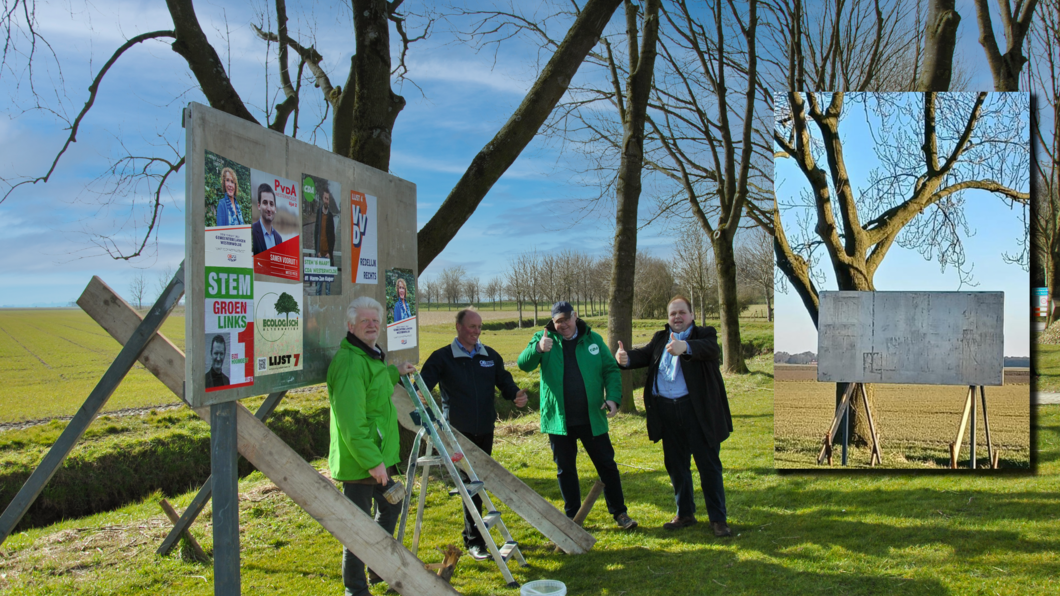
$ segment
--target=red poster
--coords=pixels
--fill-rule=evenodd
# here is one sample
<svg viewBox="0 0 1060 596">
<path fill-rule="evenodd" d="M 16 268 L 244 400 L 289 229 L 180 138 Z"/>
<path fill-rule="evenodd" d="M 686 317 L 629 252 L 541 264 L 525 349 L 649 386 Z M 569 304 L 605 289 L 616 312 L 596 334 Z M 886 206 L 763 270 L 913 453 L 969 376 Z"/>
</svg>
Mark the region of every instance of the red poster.
<svg viewBox="0 0 1060 596">
<path fill-rule="evenodd" d="M 299 237 L 296 236 L 279 244 L 274 247 L 254 256 L 254 272 L 257 273 L 300 282 L 302 281 L 299 254 Z"/>
</svg>

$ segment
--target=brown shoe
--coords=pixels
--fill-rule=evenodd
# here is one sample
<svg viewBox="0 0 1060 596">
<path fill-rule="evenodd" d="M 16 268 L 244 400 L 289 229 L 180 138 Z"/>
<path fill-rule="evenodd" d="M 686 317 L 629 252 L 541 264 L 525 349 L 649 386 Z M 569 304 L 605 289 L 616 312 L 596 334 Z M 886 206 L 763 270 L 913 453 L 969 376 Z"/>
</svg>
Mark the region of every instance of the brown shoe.
<svg viewBox="0 0 1060 596">
<path fill-rule="evenodd" d="M 717 537 L 730 537 L 734 534 L 731 529 L 726 522 L 716 522 L 712 521 L 710 524 L 714 534 Z"/>
<path fill-rule="evenodd" d="M 697 519 L 692 515 L 690 516 L 676 516 L 669 522 L 663 524 L 663 528 L 667 530 L 676 530 L 691 526 L 697 523 Z"/>
</svg>

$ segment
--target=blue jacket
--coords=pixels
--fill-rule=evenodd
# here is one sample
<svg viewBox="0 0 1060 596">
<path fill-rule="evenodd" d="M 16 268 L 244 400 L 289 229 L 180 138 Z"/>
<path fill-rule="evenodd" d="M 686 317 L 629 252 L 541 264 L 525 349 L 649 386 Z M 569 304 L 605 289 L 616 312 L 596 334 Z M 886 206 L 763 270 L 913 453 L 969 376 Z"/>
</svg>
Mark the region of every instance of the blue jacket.
<svg viewBox="0 0 1060 596">
<path fill-rule="evenodd" d="M 259 220 L 252 225 L 252 249 L 254 256 L 267 250 L 263 228 Z M 274 245 L 278 245 L 282 242 L 282 238 L 274 228 L 272 231 L 272 236 L 274 240 Z"/>
<path fill-rule="evenodd" d="M 227 195 L 223 195 L 217 206 L 216 213 L 216 226 L 226 226 L 245 225 L 242 215 L 238 205 L 234 208 L 232 206 L 231 198 Z"/>
<path fill-rule="evenodd" d="M 452 426 L 463 433 L 482 434 L 492 433 L 497 415 L 495 407 L 495 388 L 499 389 L 503 398 L 510 401 L 514 399 L 519 389 L 510 373 L 505 369 L 503 359 L 498 352 L 482 344 L 473 356 L 468 356 L 459 346 L 455 338 L 452 344 L 438 349 L 430 355 L 422 368 L 422 377 L 428 388 L 433 389 L 436 384 L 441 384 L 442 405 Z"/>
</svg>

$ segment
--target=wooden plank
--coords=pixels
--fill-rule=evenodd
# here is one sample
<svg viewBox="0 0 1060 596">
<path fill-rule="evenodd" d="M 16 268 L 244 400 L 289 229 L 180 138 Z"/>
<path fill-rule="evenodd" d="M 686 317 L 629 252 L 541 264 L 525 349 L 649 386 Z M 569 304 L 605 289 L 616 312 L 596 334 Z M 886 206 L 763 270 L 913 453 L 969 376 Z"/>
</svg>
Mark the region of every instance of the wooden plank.
<svg viewBox="0 0 1060 596">
<path fill-rule="evenodd" d="M 237 422 L 234 401 L 210 405 L 211 461 L 213 496 L 212 530 L 214 543 L 214 596 L 241 594 L 240 565 L 239 509 L 238 486 Z"/>
<path fill-rule="evenodd" d="M 185 533 L 200 513 L 212 495 L 212 474 L 204 483 L 183 514 L 178 521 L 174 521 L 174 527 L 157 550 L 156 553 L 165 557 L 176 544 L 180 536 Z M 254 414 L 258 419 L 264 421 L 274 410 L 285 395 L 287 391 L 280 391 L 269 395 Z"/>
<path fill-rule="evenodd" d="M 974 387 L 969 386 L 966 401 L 955 440 L 951 445 L 951 468 L 956 470 L 957 464 L 957 459 L 962 445 L 964 432 L 967 425 L 971 408 L 974 402 Z"/>
<path fill-rule="evenodd" d="M 425 569 L 420 561 L 337 490 L 332 482 L 321 475 L 243 406 L 236 403 L 238 451 L 326 529 L 388 582 L 389 586 L 404 595 L 458 594 L 448 583 Z M 124 309 L 107 297 L 108 304 L 98 303 L 84 309 L 121 343 L 127 339 L 120 330 L 130 328 L 129 321 L 140 318 L 137 312 L 126 304 Z M 160 359 L 155 362 L 165 362 L 169 356 L 179 355 L 173 362 L 175 371 L 184 372 L 183 353 L 161 335 L 157 335 L 147 346 Z M 193 409 L 202 418 L 209 421 L 209 407 Z M 97 318 L 95 314 L 101 312 L 110 316 Z M 181 383 L 177 394 L 182 397 L 183 387 Z"/>
<path fill-rule="evenodd" d="M 192 534 L 186 529 L 180 533 L 188 542 L 195 556 L 200 562 L 209 563 L 210 559 L 204 552 Z M 165 498 L 160 500 L 160 506 L 172 523 L 178 524 L 180 518 L 173 507 L 172 507 Z"/>
<path fill-rule="evenodd" d="M 161 326 L 183 293 L 183 264 L 147 315 L 142 321 L 138 315 L 131 325 L 122 349 L 43 459 L 0 516 L 0 545 L 4 542 L 53 476 L 144 350 L 150 339 Z M 131 312 L 131 307 L 115 293 L 110 292 L 109 302 L 122 305 Z"/>
<path fill-rule="evenodd" d="M 582 554 L 591 549 L 596 540 L 591 534 L 568 518 L 559 510 L 461 434 L 452 429 L 465 455 L 489 492 L 502 501 L 514 512 L 569 554 Z M 403 388 L 399 386 L 392 396 L 398 414 L 399 424 L 415 433 L 420 428 L 414 425 L 409 414 L 415 409 L 410 398 Z"/>
</svg>

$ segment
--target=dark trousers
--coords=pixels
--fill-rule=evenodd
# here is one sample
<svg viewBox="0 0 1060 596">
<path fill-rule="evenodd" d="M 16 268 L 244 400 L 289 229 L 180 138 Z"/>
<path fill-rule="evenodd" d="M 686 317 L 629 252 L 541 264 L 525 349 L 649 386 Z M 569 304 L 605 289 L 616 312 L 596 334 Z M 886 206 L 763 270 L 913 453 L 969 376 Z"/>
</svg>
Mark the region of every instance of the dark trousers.
<svg viewBox="0 0 1060 596">
<path fill-rule="evenodd" d="M 577 444 L 579 440 L 596 469 L 600 479 L 605 484 L 604 495 L 608 510 L 613 517 L 626 512 L 619 471 L 614 458 L 614 450 L 607 433 L 593 437 L 590 425 L 567 427 L 568 435 L 549 434 L 550 445 L 557 468 L 557 476 L 567 518 L 573 518 L 581 505 L 580 488 L 576 465 L 577 451 Z"/>
<path fill-rule="evenodd" d="M 463 538 L 465 546 L 468 548 L 474 545 L 485 547 L 485 542 L 476 525 L 471 511 L 464 505 L 464 525 Z M 494 434 L 492 433 L 475 434 L 463 433 L 469 440 L 481 449 L 488 455 L 492 455 L 492 450 Z M 482 512 L 482 501 L 480 496 L 476 494 L 471 498 L 480 516 Z M 469 479 L 462 469 L 460 472 L 462 480 L 466 483 Z"/>
<path fill-rule="evenodd" d="M 660 397 L 656 397 L 657 409 L 660 414 L 665 467 L 673 485 L 678 516 L 685 517 L 694 515 L 696 508 L 695 504 L 693 479 L 690 469 L 690 458 L 694 457 L 699 472 L 709 520 L 713 522 L 723 522 L 727 521 L 722 473 L 723 469 L 720 459 L 720 445 L 710 445 L 706 439 L 695 412 L 690 397 L 686 396 L 676 400 Z"/>
<path fill-rule="evenodd" d="M 373 500 L 378 508 L 375 515 L 375 521 L 389 534 L 393 534 L 401 512 L 401 503 L 393 505 L 388 502 L 383 495 L 384 491 L 383 485 L 373 484 L 343 483 L 343 494 L 360 509 L 370 515 Z M 349 550 L 344 547 L 342 561 L 342 573 L 346 596 L 362 596 L 369 595 L 369 589 L 365 574 L 365 564 Z"/>
</svg>

